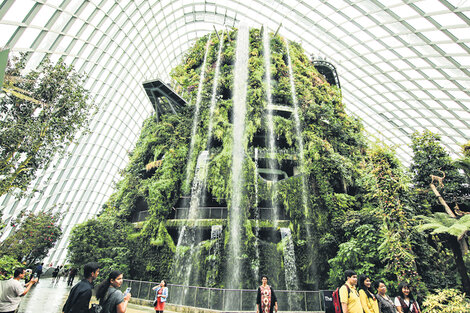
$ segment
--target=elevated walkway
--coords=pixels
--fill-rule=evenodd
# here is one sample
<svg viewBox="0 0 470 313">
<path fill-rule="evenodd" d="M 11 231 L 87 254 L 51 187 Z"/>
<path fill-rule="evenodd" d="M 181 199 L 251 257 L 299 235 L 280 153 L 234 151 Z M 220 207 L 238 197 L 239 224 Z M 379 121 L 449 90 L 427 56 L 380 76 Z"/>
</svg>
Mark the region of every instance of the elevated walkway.
<svg viewBox="0 0 470 313">
<path fill-rule="evenodd" d="M 179 112 L 183 107 L 187 105 L 187 102 L 180 96 L 170 87 L 164 83 L 161 79 L 154 79 L 156 80 L 147 81 L 142 84 L 150 100 L 153 105 L 158 119 L 162 114 L 175 114 Z M 167 101 L 160 101 L 163 96 Z"/>
<path fill-rule="evenodd" d="M 316 59 L 312 60 L 312 64 L 313 64 L 320 74 L 322 74 L 330 85 L 334 85 L 341 89 L 340 83 L 335 66 L 331 63 L 325 60 L 321 59 Z"/>
</svg>

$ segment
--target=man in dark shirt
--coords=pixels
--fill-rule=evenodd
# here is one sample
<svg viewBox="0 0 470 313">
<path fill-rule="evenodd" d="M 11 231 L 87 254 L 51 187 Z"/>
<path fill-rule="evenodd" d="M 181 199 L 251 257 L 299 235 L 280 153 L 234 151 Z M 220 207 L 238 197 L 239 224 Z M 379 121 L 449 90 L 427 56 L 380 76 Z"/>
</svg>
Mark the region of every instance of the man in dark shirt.
<svg viewBox="0 0 470 313">
<path fill-rule="evenodd" d="M 45 263 L 41 263 L 37 265 L 35 269 L 35 273 L 37 274 L 38 281 L 38 283 L 43 272 L 43 264 Z"/>
<path fill-rule="evenodd" d="M 99 273 L 99 266 L 97 262 L 91 262 L 84 265 L 84 279 L 75 285 L 71 290 L 62 311 L 65 313 L 88 313 L 89 309 L 89 305 L 92 294 L 93 287 L 93 282 L 97 277 Z"/>
</svg>

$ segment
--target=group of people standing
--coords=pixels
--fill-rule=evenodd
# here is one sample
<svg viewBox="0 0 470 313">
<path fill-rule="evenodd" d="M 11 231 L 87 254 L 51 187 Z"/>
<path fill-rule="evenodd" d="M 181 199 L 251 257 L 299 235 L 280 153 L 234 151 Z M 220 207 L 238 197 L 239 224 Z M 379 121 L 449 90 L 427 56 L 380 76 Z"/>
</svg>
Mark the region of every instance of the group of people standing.
<svg viewBox="0 0 470 313">
<path fill-rule="evenodd" d="M 419 305 L 412 293 L 411 286 L 407 283 L 403 282 L 398 285 L 398 295 L 393 301 L 387 294 L 387 287 L 384 281 L 378 280 L 374 283 L 377 290 L 376 295 L 372 290 L 372 280 L 366 275 L 362 275 L 358 277 L 356 273 L 350 269 L 345 272 L 345 284 L 339 290 L 339 295 L 343 312 L 346 313 L 421 313 Z"/>
</svg>

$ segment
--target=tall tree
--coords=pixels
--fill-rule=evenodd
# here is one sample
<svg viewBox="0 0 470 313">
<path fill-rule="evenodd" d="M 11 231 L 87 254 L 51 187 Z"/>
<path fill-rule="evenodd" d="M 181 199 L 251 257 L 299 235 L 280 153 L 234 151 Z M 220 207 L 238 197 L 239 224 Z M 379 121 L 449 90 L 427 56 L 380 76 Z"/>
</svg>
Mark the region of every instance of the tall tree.
<svg viewBox="0 0 470 313">
<path fill-rule="evenodd" d="M 59 238 L 62 233 L 58 224 L 60 216 L 51 212 L 42 212 L 35 214 L 26 212 L 22 212 L 15 220 L 11 222 L 13 229 L 13 233 L 0 244 L 0 254 L 10 256 L 21 262 L 25 262 L 28 264 L 32 264 L 39 260 L 43 259 Z"/>
<path fill-rule="evenodd" d="M 415 133 L 412 138 L 413 159 L 410 167 L 415 198 L 413 202 L 420 204 L 419 212 L 426 215 L 432 212 L 441 212 L 445 209 L 442 204 L 436 196 L 430 185 L 432 183 L 437 187 L 442 198 L 450 205 L 455 203 L 459 203 L 467 197 L 469 189 L 464 186 L 465 179 L 459 172 L 448 152 L 444 148 L 441 144 L 440 140 L 440 136 L 427 131 L 420 133 Z"/>
<path fill-rule="evenodd" d="M 457 268 L 462 280 L 462 284 L 466 293 L 470 295 L 470 280 L 460 248 L 459 241 L 463 240 L 470 229 L 470 215 L 466 215 L 458 219 L 454 217 L 454 218 L 445 213 L 435 213 L 431 216 L 420 216 L 424 223 L 416 227 L 421 231 L 432 230 L 432 234 L 438 234 L 447 240 L 455 256 Z"/>
<path fill-rule="evenodd" d="M 22 196 L 39 169 L 47 167 L 53 157 L 56 153 L 65 151 L 65 147 L 71 143 L 78 136 L 78 132 L 88 125 L 90 114 L 94 105 L 88 102 L 89 93 L 83 87 L 84 77 L 76 72 L 71 66 L 67 66 L 62 59 L 54 64 L 47 58 L 42 62 L 38 70 L 29 71 L 25 75 L 26 56 L 8 63 L 3 89 L 7 95 L 0 99 L 0 196 L 12 191 L 16 191 L 18 196 Z"/>
<path fill-rule="evenodd" d="M 431 213 L 445 212 L 449 219 L 445 225 L 448 228 L 435 228 L 431 227 L 431 219 L 427 223 L 430 229 L 444 229 L 444 231 L 434 231 L 434 233 L 451 233 L 451 223 L 449 221 L 454 220 L 455 225 L 461 225 L 458 221 L 457 215 L 459 215 L 458 203 L 462 203 L 468 198 L 470 191 L 464 177 L 458 170 L 455 164 L 447 152 L 440 144 L 440 137 L 426 130 L 423 134 L 415 133 L 412 138 L 413 160 L 410 168 L 413 176 L 412 179 L 414 187 L 414 201 L 416 208 L 427 216 L 432 216 Z M 454 259 L 464 288 L 466 292 L 470 292 L 470 281 L 468 275 L 468 270 L 464 262 L 462 255 L 467 249 L 467 240 L 466 233 L 460 228 L 461 232 L 457 236 L 441 235 L 441 238 L 447 247 L 451 249 L 454 255 Z M 434 225 L 438 225 L 437 221 L 440 221 L 436 218 L 444 215 L 434 214 Z M 455 205 L 454 211 L 450 207 Z M 442 225 L 442 217 L 440 220 Z"/>
</svg>

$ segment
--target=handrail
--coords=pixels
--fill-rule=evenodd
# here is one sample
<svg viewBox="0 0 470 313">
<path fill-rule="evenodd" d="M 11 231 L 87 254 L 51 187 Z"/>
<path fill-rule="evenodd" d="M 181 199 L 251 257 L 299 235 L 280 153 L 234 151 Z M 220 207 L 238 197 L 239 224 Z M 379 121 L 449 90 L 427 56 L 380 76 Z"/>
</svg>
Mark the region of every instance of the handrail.
<svg viewBox="0 0 470 313">
<path fill-rule="evenodd" d="M 227 289 L 208 287 L 190 286 L 175 284 L 166 284 L 170 292 L 166 303 L 177 305 L 207 309 L 222 311 L 254 311 L 257 293 L 256 289 Z M 324 291 L 289 290 L 275 290 L 278 299 L 279 311 L 312 312 L 324 311 L 323 296 L 324 298 Z M 121 287 L 123 290 L 128 287 L 132 287 L 132 297 L 140 299 L 153 301 L 155 297 L 152 287 L 160 284 L 156 282 L 125 279 Z"/>
</svg>

